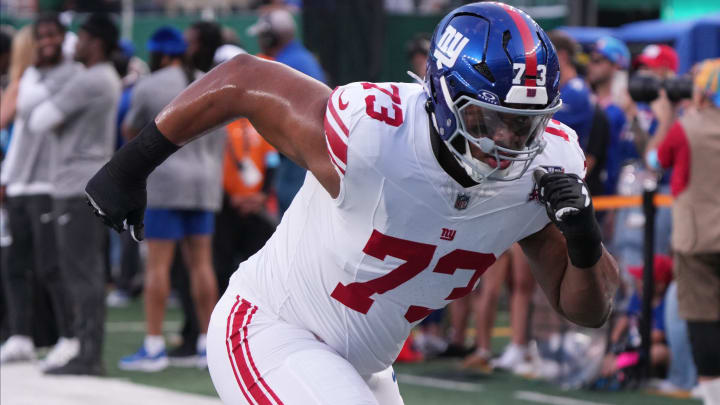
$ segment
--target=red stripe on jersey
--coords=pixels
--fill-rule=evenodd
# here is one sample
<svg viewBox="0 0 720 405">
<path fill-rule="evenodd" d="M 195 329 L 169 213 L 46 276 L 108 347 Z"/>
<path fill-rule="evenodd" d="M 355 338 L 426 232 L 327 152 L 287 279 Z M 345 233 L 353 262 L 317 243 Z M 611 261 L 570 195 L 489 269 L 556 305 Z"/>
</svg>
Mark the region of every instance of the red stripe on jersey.
<svg viewBox="0 0 720 405">
<path fill-rule="evenodd" d="M 330 112 L 335 121 L 341 129 L 346 136 L 349 136 L 349 131 L 348 129 L 343 122 L 338 114 L 332 101 L 332 93 L 331 96 L 329 100 L 328 105 Z M 327 120 L 327 116 L 326 114 L 326 118 Z"/>
<path fill-rule="evenodd" d="M 230 343 L 235 340 L 235 336 L 240 332 L 233 327 L 233 334 L 230 333 L 231 325 L 235 325 L 235 318 L 239 317 L 242 319 L 247 311 L 247 307 L 243 306 L 236 311 L 237 306 L 241 302 L 238 295 L 227 319 L 226 338 L 226 346 L 230 364 L 239 387 L 248 403 L 252 403 L 250 398 L 244 387 L 240 377 L 238 374 L 238 367 L 235 362 L 234 344 Z"/>
<path fill-rule="evenodd" d="M 335 155 L 343 164 L 347 165 L 347 150 L 348 146 L 346 143 L 335 130 L 330 123 L 327 116 L 325 118 L 324 126 L 326 137 L 332 151 Z"/>
<path fill-rule="evenodd" d="M 554 124 L 559 126 L 563 124 L 562 123 L 555 119 L 551 119 L 550 122 Z"/>
<path fill-rule="evenodd" d="M 550 134 L 561 137 L 567 141 L 569 141 L 569 137 L 565 132 L 558 128 L 548 126 L 545 131 Z"/>
<path fill-rule="evenodd" d="M 528 76 L 537 77 L 537 49 L 534 44 L 533 35 L 531 31 L 531 28 L 526 20 L 517 10 L 510 6 L 503 4 L 502 6 L 510 16 L 515 24 L 521 36 L 525 50 L 525 62 L 526 66 L 525 75 L 526 77 L 525 86 L 536 86 L 536 80 L 528 78 Z"/>
</svg>

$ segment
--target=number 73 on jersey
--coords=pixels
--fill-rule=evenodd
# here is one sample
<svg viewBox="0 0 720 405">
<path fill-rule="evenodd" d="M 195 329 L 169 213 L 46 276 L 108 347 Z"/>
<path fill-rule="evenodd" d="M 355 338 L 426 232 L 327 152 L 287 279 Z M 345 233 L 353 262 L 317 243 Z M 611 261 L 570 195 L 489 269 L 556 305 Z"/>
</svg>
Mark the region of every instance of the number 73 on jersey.
<svg viewBox="0 0 720 405">
<path fill-rule="evenodd" d="M 437 246 L 433 245 L 401 239 L 373 230 L 372 234 L 363 249 L 364 253 L 383 262 L 388 255 L 406 261 L 385 275 L 363 282 L 355 282 L 345 285 L 339 282 L 330 296 L 350 308 L 366 315 L 374 302 L 372 294 L 383 294 L 401 285 L 419 274 L 429 266 L 433 259 Z M 471 292 L 478 279 L 495 260 L 495 256 L 491 254 L 474 252 L 460 249 L 456 249 L 440 257 L 432 272 L 450 275 L 461 269 L 474 272 L 467 285 L 452 289 L 444 300 L 453 300 L 463 297 Z M 406 320 L 411 323 L 422 319 L 436 309 L 414 305 L 410 305 L 405 315 Z"/>
</svg>

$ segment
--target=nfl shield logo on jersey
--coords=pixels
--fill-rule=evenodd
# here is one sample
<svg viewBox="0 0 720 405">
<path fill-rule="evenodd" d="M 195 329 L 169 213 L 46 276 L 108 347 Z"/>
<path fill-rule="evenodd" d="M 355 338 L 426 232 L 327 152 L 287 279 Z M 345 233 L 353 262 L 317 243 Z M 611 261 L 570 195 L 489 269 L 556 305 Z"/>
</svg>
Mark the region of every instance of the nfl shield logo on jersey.
<svg viewBox="0 0 720 405">
<path fill-rule="evenodd" d="M 456 199 L 454 207 L 458 210 L 463 210 L 467 208 L 470 198 L 470 196 L 466 194 L 462 193 L 458 193 Z"/>
<path fill-rule="evenodd" d="M 564 173 L 565 171 L 564 167 L 560 166 L 545 166 L 543 165 L 539 167 L 542 167 L 548 173 Z"/>
</svg>

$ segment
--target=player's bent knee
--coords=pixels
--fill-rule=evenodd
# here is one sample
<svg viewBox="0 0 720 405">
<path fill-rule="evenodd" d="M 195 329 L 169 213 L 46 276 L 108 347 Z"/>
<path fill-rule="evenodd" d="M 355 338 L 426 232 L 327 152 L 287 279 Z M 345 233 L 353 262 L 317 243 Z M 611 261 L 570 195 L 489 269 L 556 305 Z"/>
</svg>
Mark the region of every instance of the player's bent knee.
<svg viewBox="0 0 720 405">
<path fill-rule="evenodd" d="M 297 352 L 287 357 L 282 365 L 268 374 L 266 380 L 270 386 L 275 387 L 277 395 L 282 399 L 284 404 L 306 404 L 329 405 L 340 404 L 379 405 L 370 389 L 364 380 L 348 362 L 337 354 L 329 350 L 312 349 Z"/>
</svg>

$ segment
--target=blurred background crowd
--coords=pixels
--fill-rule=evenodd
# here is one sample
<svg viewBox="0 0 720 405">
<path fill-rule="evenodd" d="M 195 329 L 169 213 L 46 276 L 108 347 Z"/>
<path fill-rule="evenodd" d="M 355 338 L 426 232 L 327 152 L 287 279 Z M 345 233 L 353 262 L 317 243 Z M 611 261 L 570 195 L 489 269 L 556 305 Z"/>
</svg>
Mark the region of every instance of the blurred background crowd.
<svg viewBox="0 0 720 405">
<path fill-rule="evenodd" d="M 105 309 L 143 299 L 147 333 L 137 352 L 119 360 L 121 370 L 160 371 L 171 365 L 203 365 L 208 316 L 238 264 L 258 250 L 270 236 L 304 180 L 305 171 L 274 150 L 243 118 L 181 149 L 149 177 L 145 242 L 138 244 L 127 233 L 113 234 L 92 217 L 84 202 L 83 186 L 120 146 L 134 137 L 178 93 L 213 67 L 246 51 L 282 63 L 333 86 L 357 80 L 411 81 L 405 70 L 424 76 L 431 31 L 444 12 L 464 2 L 457 0 L 211 0 L 58 0 L 6 1 L 1 4 L 0 59 L 2 175 L 1 246 L 2 251 L 1 362 L 34 361 L 38 347 L 51 347 L 40 364 L 47 374 L 102 374 Z M 605 245 L 618 260 L 624 281 L 610 323 L 598 331 L 575 327 L 559 318 L 536 286 L 521 250 L 516 245 L 501 256 L 481 280 L 474 293 L 427 317 L 406 342 L 398 362 L 418 362 L 440 357 L 461 357 L 462 367 L 486 373 L 502 370 L 555 382 L 566 387 L 617 391 L 651 383 L 658 390 L 679 395 L 720 396 L 720 217 L 720 6 L 701 1 L 606 1 L 520 0 L 508 2 L 528 12 L 548 31 L 559 56 L 563 107 L 553 118 L 575 129 L 586 155 L 587 182 L 595 201 Z M 161 328 L 168 300 L 181 306 L 185 318 L 177 345 L 166 348 Z M 498 308 L 510 308 L 510 345 L 494 354 L 491 341 Z M 660 194 L 657 209 L 645 209 L 632 198 L 650 190 Z"/>
</svg>

